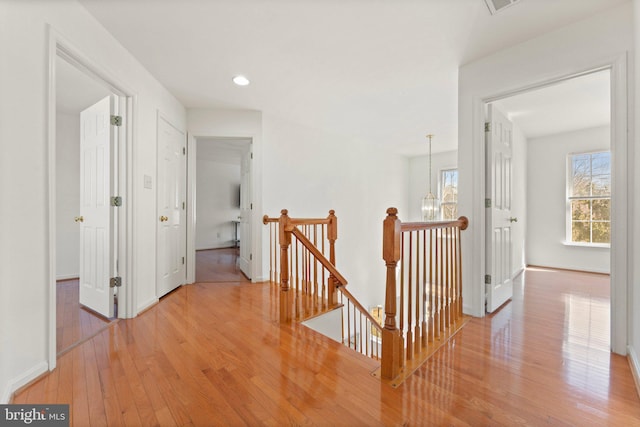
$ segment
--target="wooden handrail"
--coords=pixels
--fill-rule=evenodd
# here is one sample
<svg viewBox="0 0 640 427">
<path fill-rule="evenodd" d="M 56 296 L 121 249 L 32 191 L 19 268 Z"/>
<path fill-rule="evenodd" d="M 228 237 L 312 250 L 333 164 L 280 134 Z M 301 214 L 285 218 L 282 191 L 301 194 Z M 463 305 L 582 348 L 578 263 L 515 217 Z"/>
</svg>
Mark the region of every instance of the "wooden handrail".
<svg viewBox="0 0 640 427">
<path fill-rule="evenodd" d="M 330 224 L 331 220 L 330 218 L 289 218 L 289 224 L 294 226 L 299 225 L 313 225 Z M 263 224 L 271 223 L 275 223 L 279 221 L 279 218 L 270 217 L 267 215 L 263 215 Z"/>
<path fill-rule="evenodd" d="M 457 220 L 445 221 L 417 222 L 413 222 L 401 223 L 401 232 L 410 231 L 414 231 L 444 228 L 458 227 L 462 230 L 466 230 L 468 226 L 469 220 L 464 216 L 460 216 Z"/>
<path fill-rule="evenodd" d="M 294 317 L 298 319 L 338 305 L 337 296 L 337 287 L 348 283 L 335 267 L 335 243 L 337 239 L 337 217 L 332 209 L 326 218 L 292 218 L 288 216 L 288 210 L 282 209 L 280 218 L 272 218 L 267 215 L 263 215 L 263 223 L 270 226 L 270 268 L 269 272 L 270 280 L 280 285 L 280 321 L 289 323 Z M 311 302 L 316 305 L 311 313 L 302 307 Z M 303 304 L 299 304 L 302 295 L 313 297 Z"/>
<path fill-rule="evenodd" d="M 340 274 L 336 268 L 309 240 L 297 227 L 293 227 L 291 231 L 296 237 L 315 257 L 335 278 L 341 286 L 347 285 L 347 280 Z"/>
<path fill-rule="evenodd" d="M 343 343 L 353 349 L 375 359 L 380 359 L 380 340 L 382 328 L 379 321 L 346 289 L 347 279 L 337 270 L 335 243 L 338 237 L 338 222 L 334 211 L 330 210 L 327 218 L 290 218 L 288 212 L 285 208 L 278 219 L 263 215 L 263 223 L 270 226 L 270 280 L 280 285 L 280 322 L 289 323 L 294 319 L 303 320 L 336 309 L 341 310 L 342 320 L 341 334 Z"/>
<path fill-rule="evenodd" d="M 389 208 L 383 224 L 383 257 L 387 270 L 384 327 L 382 331 L 382 362 L 380 373 L 382 378 L 397 385 L 401 374 L 406 375 L 408 366 L 416 366 L 426 358 L 432 343 L 440 341 L 463 323 L 462 305 L 462 278 L 461 231 L 467 229 L 469 221 L 465 216 L 452 221 L 402 223 L 398 217 L 396 208 Z M 400 274 L 395 273 L 400 263 Z"/>
<path fill-rule="evenodd" d="M 272 223 L 277 223 L 279 220 L 279 218 L 275 217 L 276 218 L 267 216 L 269 215 L 264 215 L 263 218 L 263 224 Z"/>
</svg>

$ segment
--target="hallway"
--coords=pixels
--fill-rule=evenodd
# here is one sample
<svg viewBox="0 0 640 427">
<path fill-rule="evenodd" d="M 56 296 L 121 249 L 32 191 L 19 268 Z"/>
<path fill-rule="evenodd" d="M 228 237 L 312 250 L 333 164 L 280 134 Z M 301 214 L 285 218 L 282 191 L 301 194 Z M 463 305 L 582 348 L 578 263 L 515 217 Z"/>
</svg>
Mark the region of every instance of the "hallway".
<svg viewBox="0 0 640 427">
<path fill-rule="evenodd" d="M 278 290 L 267 283 L 256 284 L 220 283 L 215 286 L 200 283 L 181 287 L 136 319 L 122 320 L 58 359 L 59 368 L 18 394 L 13 403 L 71 403 L 73 425 L 301 425 L 537 425 L 640 425 L 640 403 L 626 358 L 607 352 L 608 329 L 601 324 L 601 310 L 608 310 L 608 276 L 530 268 L 516 284 L 514 299 L 493 315 L 471 321 L 397 390 L 385 385 L 369 375 L 379 364 L 298 324 L 278 325 Z"/>
</svg>

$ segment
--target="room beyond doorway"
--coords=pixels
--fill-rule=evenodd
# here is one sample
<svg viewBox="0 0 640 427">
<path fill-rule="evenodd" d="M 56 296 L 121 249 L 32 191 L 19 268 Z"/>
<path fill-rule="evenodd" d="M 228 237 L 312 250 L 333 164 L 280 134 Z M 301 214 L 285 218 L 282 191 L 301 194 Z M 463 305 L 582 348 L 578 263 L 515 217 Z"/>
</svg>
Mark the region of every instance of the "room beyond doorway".
<svg viewBox="0 0 640 427">
<path fill-rule="evenodd" d="M 239 248 L 226 248 L 203 250 L 196 251 L 196 274 L 195 278 L 197 283 L 236 282 L 248 282 L 248 280 L 241 271 L 239 267 Z"/>
<path fill-rule="evenodd" d="M 251 187 L 251 148 L 252 140 L 248 138 L 236 138 L 196 137 L 195 154 L 196 161 L 191 163 L 195 179 L 195 263 L 195 281 L 219 281 L 223 276 L 225 281 L 244 281 L 250 278 L 252 257 L 251 252 L 252 233 L 250 229 L 252 208 Z"/>
</svg>

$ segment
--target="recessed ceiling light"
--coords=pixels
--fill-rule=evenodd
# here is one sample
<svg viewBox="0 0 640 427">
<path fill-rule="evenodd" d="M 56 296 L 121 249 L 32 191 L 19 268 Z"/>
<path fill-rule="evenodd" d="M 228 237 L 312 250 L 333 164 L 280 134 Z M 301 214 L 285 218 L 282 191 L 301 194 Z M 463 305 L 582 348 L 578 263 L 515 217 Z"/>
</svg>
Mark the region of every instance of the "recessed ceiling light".
<svg viewBox="0 0 640 427">
<path fill-rule="evenodd" d="M 233 78 L 233 81 L 236 85 L 241 86 L 246 86 L 250 84 L 250 82 L 247 77 L 246 77 L 242 75 L 238 75 Z"/>
</svg>

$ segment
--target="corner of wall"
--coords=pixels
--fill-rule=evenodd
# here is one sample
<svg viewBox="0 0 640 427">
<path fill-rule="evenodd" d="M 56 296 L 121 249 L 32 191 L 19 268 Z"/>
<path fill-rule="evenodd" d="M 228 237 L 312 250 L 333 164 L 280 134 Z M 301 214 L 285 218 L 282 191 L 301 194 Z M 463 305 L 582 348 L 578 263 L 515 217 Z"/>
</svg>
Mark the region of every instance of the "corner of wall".
<svg viewBox="0 0 640 427">
<path fill-rule="evenodd" d="M 11 380 L 7 383 L 1 397 L 0 404 L 6 404 L 10 403 L 14 393 L 23 387 L 35 380 L 40 376 L 48 371 L 48 364 L 44 361 L 39 363 L 18 377 Z"/>
<path fill-rule="evenodd" d="M 628 359 L 636 387 L 636 391 L 640 397 L 640 361 L 634 347 L 630 346 L 628 348 Z"/>
</svg>

